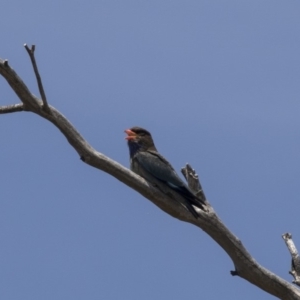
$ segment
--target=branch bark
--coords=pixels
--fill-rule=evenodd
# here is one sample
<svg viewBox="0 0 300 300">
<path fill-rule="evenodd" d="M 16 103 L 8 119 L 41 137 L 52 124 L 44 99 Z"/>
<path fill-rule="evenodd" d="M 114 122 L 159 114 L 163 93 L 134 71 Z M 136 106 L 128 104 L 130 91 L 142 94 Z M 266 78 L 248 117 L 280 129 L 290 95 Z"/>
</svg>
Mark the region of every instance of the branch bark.
<svg viewBox="0 0 300 300">
<path fill-rule="evenodd" d="M 298 284 L 296 285 L 300 286 L 300 257 L 298 253 L 297 249 L 292 239 L 292 235 L 290 233 L 286 233 L 282 235 L 282 237 L 284 240 L 292 257 L 291 269 L 292 270 L 288 272 L 294 277 L 293 283 Z"/>
<path fill-rule="evenodd" d="M 176 201 L 168 201 L 169 199 L 157 189 L 142 178 L 120 164 L 99 152 L 94 149 L 59 111 L 47 103 L 45 95 L 42 100 L 32 94 L 22 80 L 17 74 L 9 65 L 7 60 L 0 59 L 0 74 L 5 78 L 9 85 L 14 91 L 22 103 L 10 106 L 0 107 L 0 113 L 7 113 L 19 111 L 30 111 L 49 121 L 60 130 L 70 144 L 79 155 L 83 162 L 109 174 L 136 191 L 152 202 L 167 213 L 182 221 L 190 223 L 202 229 L 224 249 L 231 259 L 234 265 L 235 270 L 230 273 L 233 275 L 237 275 L 255 285 L 270 294 L 282 299 L 300 299 L 300 292 L 297 287 L 279 277 L 257 263 L 245 248 L 242 243 L 220 220 L 211 205 L 207 202 L 207 211 L 197 210 L 200 216 L 197 220 Z M 190 187 L 199 193 L 197 194 L 205 199 L 205 195 L 195 172 L 188 164 L 182 171 L 187 180 Z"/>
</svg>

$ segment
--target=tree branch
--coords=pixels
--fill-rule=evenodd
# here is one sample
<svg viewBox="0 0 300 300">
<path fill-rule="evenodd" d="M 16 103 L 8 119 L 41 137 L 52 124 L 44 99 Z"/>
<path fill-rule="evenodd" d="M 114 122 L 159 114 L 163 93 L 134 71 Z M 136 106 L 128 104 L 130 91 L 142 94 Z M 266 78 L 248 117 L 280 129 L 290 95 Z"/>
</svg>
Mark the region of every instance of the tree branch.
<svg viewBox="0 0 300 300">
<path fill-rule="evenodd" d="M 205 195 L 198 177 L 195 170 L 188 164 L 183 168 L 182 167 L 181 171 L 185 178 L 188 184 L 192 191 L 194 191 L 199 198 L 203 200 L 208 204 L 208 202 Z"/>
<path fill-rule="evenodd" d="M 203 230 L 223 248 L 232 260 L 234 265 L 235 269 L 232 273 L 245 279 L 267 292 L 281 299 L 300 299 L 300 291 L 294 286 L 258 264 L 251 256 L 236 236 L 228 230 L 218 217 L 207 201 L 207 213 L 199 209 L 197 211 L 200 216 L 197 220 L 176 201 L 169 201 L 169 198 L 142 178 L 123 166 L 95 150 L 79 133 L 65 117 L 53 107 L 49 105 L 47 110 L 43 109 L 47 102 L 42 101 L 32 94 L 24 83 L 14 70 L 10 67 L 6 61 L 0 59 L 0 73 L 6 80 L 10 86 L 15 92 L 23 104 L 19 104 L 25 110 L 30 111 L 46 119 L 56 126 L 66 138 L 70 144 L 79 155 L 82 161 L 109 174 L 141 194 L 167 213 L 182 221 L 191 223 Z M 186 166 L 182 171 L 186 178 L 191 188 L 197 191 L 202 198 L 206 199 L 200 183 L 195 172 L 190 166 Z"/>
<path fill-rule="evenodd" d="M 300 286 L 300 257 L 298 253 L 297 249 L 292 239 L 292 235 L 290 233 L 286 233 L 282 235 L 282 237 L 284 240 L 292 257 L 291 271 L 289 271 L 289 275 L 290 273 L 294 278 L 293 283 L 298 284 L 296 285 Z"/>
<path fill-rule="evenodd" d="M 31 45 L 33 46 L 30 48 L 26 45 L 28 44 L 24 44 L 24 46 L 26 50 L 29 55 L 34 71 L 37 81 L 38 86 L 42 100 L 44 105 L 44 109 L 49 112 L 49 108 L 44 90 L 41 78 L 39 74 L 38 68 L 36 62 L 34 53 L 35 51 L 35 45 Z"/>
<path fill-rule="evenodd" d="M 24 105 L 22 104 L 16 104 L 12 105 L 4 106 L 0 107 L 0 114 L 10 113 L 22 111 L 24 110 Z"/>
</svg>

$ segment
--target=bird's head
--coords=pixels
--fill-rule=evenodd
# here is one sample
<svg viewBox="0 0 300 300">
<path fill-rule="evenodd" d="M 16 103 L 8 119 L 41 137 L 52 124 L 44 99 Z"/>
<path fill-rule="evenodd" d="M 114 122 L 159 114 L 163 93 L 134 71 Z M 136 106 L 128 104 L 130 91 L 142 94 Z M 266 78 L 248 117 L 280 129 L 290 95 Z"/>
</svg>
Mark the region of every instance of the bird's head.
<svg viewBox="0 0 300 300">
<path fill-rule="evenodd" d="M 149 131 L 139 127 L 133 127 L 124 131 L 128 135 L 124 138 L 128 141 L 128 145 L 130 150 L 130 156 L 134 155 L 137 151 L 142 150 L 156 150 L 155 147 L 152 137 Z"/>
</svg>

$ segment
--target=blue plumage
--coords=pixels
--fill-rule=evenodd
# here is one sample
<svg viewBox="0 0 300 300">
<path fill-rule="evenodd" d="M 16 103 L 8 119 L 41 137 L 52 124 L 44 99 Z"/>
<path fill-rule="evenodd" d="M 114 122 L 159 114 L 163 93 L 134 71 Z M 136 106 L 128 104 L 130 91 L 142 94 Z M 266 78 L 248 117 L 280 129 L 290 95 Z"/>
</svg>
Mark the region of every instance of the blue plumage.
<svg viewBox="0 0 300 300">
<path fill-rule="evenodd" d="M 139 127 L 134 127 L 125 131 L 128 135 L 127 137 L 130 155 L 131 165 L 131 170 L 143 177 L 148 181 L 155 184 L 160 189 L 167 194 L 169 189 L 175 191 L 182 196 L 182 205 L 187 209 L 198 219 L 198 214 L 192 205 L 204 210 L 205 201 L 197 197 L 181 179 L 168 161 L 161 155 L 160 155 L 155 147 L 151 134 L 146 130 Z"/>
</svg>

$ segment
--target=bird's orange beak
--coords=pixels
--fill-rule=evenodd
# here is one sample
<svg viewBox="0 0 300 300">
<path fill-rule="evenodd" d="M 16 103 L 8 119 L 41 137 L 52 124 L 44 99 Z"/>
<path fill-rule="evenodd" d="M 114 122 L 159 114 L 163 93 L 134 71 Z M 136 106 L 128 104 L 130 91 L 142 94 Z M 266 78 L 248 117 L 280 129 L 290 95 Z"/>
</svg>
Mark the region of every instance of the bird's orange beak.
<svg viewBox="0 0 300 300">
<path fill-rule="evenodd" d="M 136 138 L 137 134 L 129 129 L 125 130 L 124 132 L 128 135 L 124 138 L 127 140 L 134 140 Z"/>
</svg>

